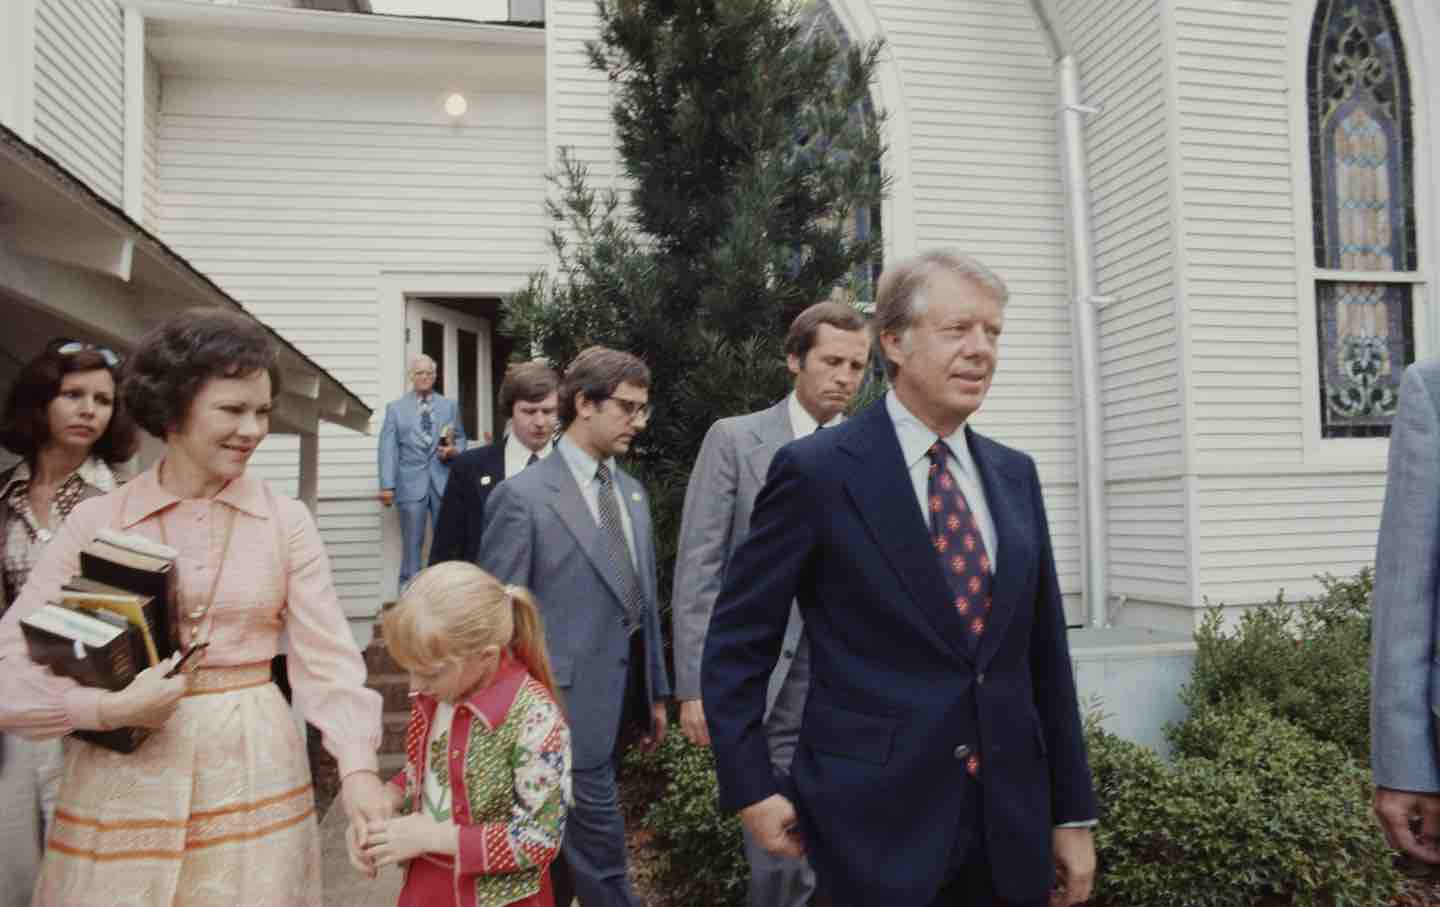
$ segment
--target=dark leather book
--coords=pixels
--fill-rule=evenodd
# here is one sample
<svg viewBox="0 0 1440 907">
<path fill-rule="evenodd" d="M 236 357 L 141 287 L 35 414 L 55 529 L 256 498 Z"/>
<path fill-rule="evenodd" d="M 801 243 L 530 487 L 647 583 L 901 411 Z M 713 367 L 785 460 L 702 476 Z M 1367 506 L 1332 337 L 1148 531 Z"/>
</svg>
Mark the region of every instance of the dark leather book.
<svg viewBox="0 0 1440 907">
<path fill-rule="evenodd" d="M 136 656 L 143 651 L 140 630 L 127 622 L 120 624 L 108 618 L 70 609 L 56 604 L 46 604 L 22 618 L 20 624 L 32 660 L 47 667 L 55 674 L 72 678 L 82 685 L 114 691 L 122 690 L 131 683 L 143 664 Z M 78 730 L 73 733 L 77 738 L 123 753 L 133 752 L 148 738 L 150 730 L 142 728 L 118 728 L 109 730 Z"/>
<path fill-rule="evenodd" d="M 85 547 L 80 554 L 81 577 L 153 599 L 145 610 L 158 659 L 166 659 L 179 648 L 175 590 L 177 572 L 173 557 L 167 558 L 130 549 L 114 543 L 109 535 L 101 535 Z M 74 591 L 99 591 L 79 589 Z"/>
</svg>

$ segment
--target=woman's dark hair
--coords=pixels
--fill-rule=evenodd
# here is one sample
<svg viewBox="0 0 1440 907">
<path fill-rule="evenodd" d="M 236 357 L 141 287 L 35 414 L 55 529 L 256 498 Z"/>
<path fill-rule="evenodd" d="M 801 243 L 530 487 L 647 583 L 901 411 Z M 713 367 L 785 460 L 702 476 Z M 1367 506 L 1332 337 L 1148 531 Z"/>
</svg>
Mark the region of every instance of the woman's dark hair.
<svg viewBox="0 0 1440 907">
<path fill-rule="evenodd" d="M 219 309 L 202 308 L 190 310 L 155 327 L 141 339 L 133 356 L 126 363 L 120 392 L 135 422 L 158 439 L 182 426 L 191 405 L 205 383 L 214 378 L 238 378 L 264 371 L 270 376 L 272 397 L 280 394 L 280 374 L 278 352 L 268 332 L 260 324 L 237 313 Z"/>
<path fill-rule="evenodd" d="M 125 462 L 133 456 L 139 442 L 136 428 L 119 396 L 120 379 L 118 360 L 107 350 L 66 340 L 51 341 L 45 351 L 24 365 L 9 391 L 4 416 L 0 421 L 0 444 L 30 461 L 50 440 L 48 406 L 59 394 L 64 376 L 73 373 L 103 370 L 109 372 L 116 385 L 117 392 L 108 427 L 91 447 L 91 454 L 112 465 Z M 66 354 L 58 351 L 68 346 L 81 346 L 79 351 Z"/>
</svg>

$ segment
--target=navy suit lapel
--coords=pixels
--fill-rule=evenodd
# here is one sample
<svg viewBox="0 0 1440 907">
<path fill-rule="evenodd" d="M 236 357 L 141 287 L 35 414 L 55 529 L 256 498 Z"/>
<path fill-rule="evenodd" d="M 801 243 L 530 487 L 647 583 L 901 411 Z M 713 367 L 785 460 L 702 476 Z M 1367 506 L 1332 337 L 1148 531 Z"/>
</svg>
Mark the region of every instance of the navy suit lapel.
<svg viewBox="0 0 1440 907">
<path fill-rule="evenodd" d="M 544 477 L 551 492 L 550 505 L 576 540 L 581 549 L 604 580 L 618 606 L 623 607 L 624 596 L 605 551 L 600 528 L 592 515 L 572 472 L 563 456 L 557 452 L 537 463 L 534 468 L 546 470 Z"/>
<path fill-rule="evenodd" d="M 994 525 L 997 541 L 996 571 L 992 579 L 992 607 L 987 628 L 980 642 L 976 661 L 982 670 L 995 655 L 1009 625 L 1024 604 L 1020 597 L 1022 592 L 1030 586 L 1028 572 L 1036 560 L 1034 549 L 1036 528 L 1028 515 L 1029 492 L 1023 479 L 1010 474 L 994 454 L 987 442 L 967 427 L 966 438 L 984 489 L 985 501 Z"/>
<path fill-rule="evenodd" d="M 839 447 L 860 460 L 863 466 L 850 472 L 844 484 L 878 550 L 887 561 L 931 627 L 960 658 L 971 659 L 963 625 L 950 600 L 946 580 L 940 569 L 894 429 L 881 399 L 855 418 L 855 430 L 847 432 Z"/>
</svg>

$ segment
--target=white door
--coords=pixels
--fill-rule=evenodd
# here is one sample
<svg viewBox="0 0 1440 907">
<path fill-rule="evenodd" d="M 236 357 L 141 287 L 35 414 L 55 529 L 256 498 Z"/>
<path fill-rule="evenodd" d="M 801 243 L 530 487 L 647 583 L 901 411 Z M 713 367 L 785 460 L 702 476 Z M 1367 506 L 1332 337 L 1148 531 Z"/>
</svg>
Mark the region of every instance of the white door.
<svg viewBox="0 0 1440 907">
<path fill-rule="evenodd" d="M 486 443 L 486 433 L 490 431 L 492 412 L 491 369 L 491 330 L 489 320 L 448 307 L 421 300 L 408 300 L 406 309 L 406 362 L 411 356 L 422 353 L 431 357 L 437 365 L 436 392 L 457 402 L 467 438 L 476 446 Z"/>
</svg>

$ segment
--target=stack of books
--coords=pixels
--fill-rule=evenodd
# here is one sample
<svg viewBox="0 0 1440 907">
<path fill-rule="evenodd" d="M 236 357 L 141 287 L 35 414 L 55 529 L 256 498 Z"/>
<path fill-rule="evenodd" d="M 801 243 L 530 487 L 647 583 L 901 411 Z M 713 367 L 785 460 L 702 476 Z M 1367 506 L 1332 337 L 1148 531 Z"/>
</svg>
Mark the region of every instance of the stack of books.
<svg viewBox="0 0 1440 907">
<path fill-rule="evenodd" d="M 81 572 L 63 585 L 58 599 L 21 618 L 21 627 L 32 660 L 82 684 L 114 691 L 125 689 L 142 669 L 168 659 L 178 648 L 178 622 L 175 611 L 176 561 L 178 551 L 136 535 L 102 529 L 80 555 Z M 107 731 L 81 730 L 74 733 L 79 738 L 121 752 L 133 752 L 150 734 L 144 728 L 120 728 Z"/>
</svg>

